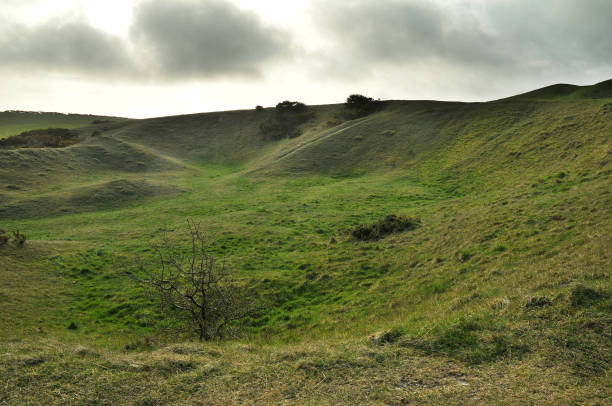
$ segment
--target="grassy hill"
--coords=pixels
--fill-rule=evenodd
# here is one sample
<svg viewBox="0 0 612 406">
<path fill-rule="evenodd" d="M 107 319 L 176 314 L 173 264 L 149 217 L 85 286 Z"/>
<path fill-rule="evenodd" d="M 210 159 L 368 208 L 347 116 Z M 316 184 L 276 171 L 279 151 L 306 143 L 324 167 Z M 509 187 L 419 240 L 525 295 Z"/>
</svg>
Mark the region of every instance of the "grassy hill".
<svg viewBox="0 0 612 406">
<path fill-rule="evenodd" d="M 74 114 L 67 114 L 51 112 L 8 111 L 0 112 L 0 139 L 15 135 L 28 130 L 48 128 L 68 128 L 70 129 L 82 127 L 97 123 L 118 121 L 126 119 L 114 117 Z"/>
<path fill-rule="evenodd" d="M 387 101 L 381 112 L 349 120 L 342 105 L 309 106 L 309 119 L 290 130 L 298 137 L 274 140 L 265 131 L 277 113 L 273 109 L 211 113 L 100 124 L 84 123 L 80 143 L 64 148 L 0 150 L 0 228 L 25 232 L 29 238 L 24 247 L 0 246 L 0 299 L 5 310 L 0 317 L 0 377 L 5 384 L 0 400 L 9 403 L 100 404 L 303 404 L 519 404 L 603 404 L 612 394 L 609 387 L 612 291 L 610 282 L 611 256 L 612 90 L 609 81 L 592 86 L 558 85 L 489 103 L 450 103 L 430 101 Z M 213 243 L 212 252 L 236 272 L 242 284 L 265 299 L 267 306 L 248 321 L 243 338 L 217 343 L 201 343 L 168 329 L 172 323 L 160 314 L 157 299 L 124 274 L 139 258 L 151 267 L 157 264 L 149 245 L 165 229 L 182 239 L 187 217 L 197 221 Z M 350 230 L 377 222 L 390 213 L 420 219 L 419 227 L 372 241 L 354 241 Z M 375 332 L 388 332 L 386 344 L 369 340 Z"/>
<path fill-rule="evenodd" d="M 612 79 L 589 86 L 579 86 L 568 84 L 557 84 L 549 86 L 509 98 L 512 99 L 539 99 L 543 100 L 558 99 L 585 99 L 610 98 L 610 94 L 612 93 Z"/>
</svg>

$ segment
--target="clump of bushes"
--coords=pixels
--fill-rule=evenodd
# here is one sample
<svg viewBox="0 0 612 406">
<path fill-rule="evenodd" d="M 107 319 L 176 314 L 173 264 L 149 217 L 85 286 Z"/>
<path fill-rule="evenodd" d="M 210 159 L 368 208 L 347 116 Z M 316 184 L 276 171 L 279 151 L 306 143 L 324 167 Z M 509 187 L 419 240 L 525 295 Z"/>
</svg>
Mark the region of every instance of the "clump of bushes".
<svg viewBox="0 0 612 406">
<path fill-rule="evenodd" d="M 300 125 L 310 120 L 314 117 L 314 113 L 303 103 L 295 101 L 284 101 L 276 104 L 275 112 L 267 121 L 261 124 L 260 131 L 264 138 L 271 140 L 277 140 L 285 138 L 294 138 L 301 135 Z"/>
<path fill-rule="evenodd" d="M 401 232 L 416 229 L 421 223 L 419 219 L 405 217 L 400 215 L 391 214 L 369 225 L 359 225 L 351 231 L 351 237 L 355 240 L 361 241 L 376 240 L 392 233 Z"/>
<path fill-rule="evenodd" d="M 0 140 L 0 148 L 7 149 L 30 148 L 63 148 L 74 144 L 78 142 L 78 133 L 69 129 L 61 128 L 50 128 L 46 129 L 31 130 Z"/>
<path fill-rule="evenodd" d="M 366 116 L 382 109 L 384 105 L 381 100 L 374 100 L 373 98 L 364 96 L 359 94 L 351 94 L 347 99 L 345 103 L 345 116 L 349 119 L 354 119 Z"/>
<path fill-rule="evenodd" d="M 18 231 L 14 231 L 12 234 L 12 238 L 7 235 L 5 230 L 1 229 L 0 230 L 0 246 L 5 245 L 7 245 L 11 239 L 13 239 L 12 240 L 14 244 L 20 247 L 24 246 L 25 243 L 27 238 L 25 234 L 23 234 Z"/>
</svg>

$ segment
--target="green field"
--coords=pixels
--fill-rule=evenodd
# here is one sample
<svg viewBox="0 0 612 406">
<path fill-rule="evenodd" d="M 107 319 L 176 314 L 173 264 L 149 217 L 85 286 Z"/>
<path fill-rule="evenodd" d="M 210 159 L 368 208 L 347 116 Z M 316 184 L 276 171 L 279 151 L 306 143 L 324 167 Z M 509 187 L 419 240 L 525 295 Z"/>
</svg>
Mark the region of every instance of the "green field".
<svg viewBox="0 0 612 406">
<path fill-rule="evenodd" d="M 612 395 L 609 378 L 612 335 L 612 211 L 612 80 L 592 86 L 556 85 L 527 94 L 488 103 L 456 103 L 425 101 L 388 101 L 380 112 L 353 120 L 343 120 L 343 105 L 310 106 L 314 118 L 301 125 L 300 137 L 270 142 L 259 128 L 276 113 L 273 109 L 212 113 L 119 122 L 105 126 L 82 122 L 82 142 L 66 148 L 0 150 L 0 229 L 22 231 L 29 237 L 24 247 L 0 246 L 0 403 L 15 404 L 494 404 L 605 404 Z M 140 258 L 150 267 L 156 264 L 151 247 L 164 229 L 183 239 L 187 218 L 199 223 L 211 242 L 212 253 L 237 273 L 240 283 L 263 298 L 267 306 L 248 320 L 242 338 L 204 344 L 171 328 L 172 322 L 160 314 L 158 301 L 124 273 Z M 353 241 L 349 231 L 361 224 L 372 224 L 390 213 L 420 219 L 419 227 L 374 241 Z M 392 330 L 393 341 L 380 346 L 370 343 L 370 334 Z M 35 115 L 19 124 L 20 131 L 42 127 Z M 0 119 L 0 136 L 16 129 Z"/>
</svg>

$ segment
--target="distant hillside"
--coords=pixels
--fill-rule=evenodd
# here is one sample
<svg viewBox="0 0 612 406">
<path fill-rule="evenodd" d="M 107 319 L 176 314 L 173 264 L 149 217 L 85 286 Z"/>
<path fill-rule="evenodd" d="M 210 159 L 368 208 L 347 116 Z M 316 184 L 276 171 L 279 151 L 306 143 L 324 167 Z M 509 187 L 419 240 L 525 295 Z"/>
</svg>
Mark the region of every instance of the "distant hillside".
<svg viewBox="0 0 612 406">
<path fill-rule="evenodd" d="M 54 127 L 68 128 L 71 129 L 90 125 L 95 121 L 116 121 L 125 119 L 115 117 L 75 114 L 67 114 L 51 112 L 10 111 L 0 112 L 0 138 L 4 138 L 9 136 L 16 135 L 27 130 L 44 129 Z"/>
<path fill-rule="evenodd" d="M 612 79 L 592 85 L 586 86 L 580 86 L 568 84 L 556 84 L 515 96 L 508 98 L 509 99 L 563 99 L 598 98 L 612 98 Z"/>
<path fill-rule="evenodd" d="M 459 184 L 469 177 L 487 183 L 513 182 L 519 179 L 509 175 L 521 172 L 535 176 L 552 168 L 584 165 L 595 168 L 609 160 L 608 152 L 600 148 L 607 143 L 612 125 L 611 80 L 592 86 L 556 85 L 523 95 L 487 103 L 456 103 L 429 101 L 388 101 L 382 111 L 354 120 L 342 120 L 343 105 L 310 106 L 315 118 L 300 126 L 302 135 L 296 138 L 273 141 L 266 140 L 259 129 L 275 110 L 222 112 L 160 118 L 136 121 L 116 133 L 116 139 L 146 146 L 188 162 L 233 163 L 243 165 L 247 171 L 260 174 L 327 174 L 336 175 L 405 169 L 412 175 L 429 179 L 453 179 Z M 550 96 L 566 103 L 547 103 Z"/>
<path fill-rule="evenodd" d="M 344 105 L 308 106 L 312 118 L 298 125 L 300 136 L 277 141 L 269 139 L 264 130 L 277 113 L 274 108 L 265 109 L 206 113 L 139 120 L 126 120 L 104 117 L 47 113 L 0 113 L 4 124 L 1 128 L 27 128 L 62 124 L 68 127 L 80 127 L 81 142 L 69 148 L 52 150 L 46 148 L 0 151 L 0 177 L 8 185 L 49 185 L 65 181 L 66 176 L 84 178 L 100 171 L 127 174 L 156 172 L 202 164 L 238 165 L 247 173 L 276 176 L 318 174 L 335 175 L 365 174 L 374 171 L 407 170 L 406 174 L 422 182 L 444 182 L 450 187 L 467 191 L 472 188 L 499 186 L 520 182 L 527 183 L 553 171 L 597 169 L 608 166 L 612 153 L 607 148 L 612 127 L 611 80 L 590 86 L 555 85 L 511 98 L 485 103 L 467 103 L 424 101 L 387 101 L 383 110 L 352 121 L 346 118 Z M 551 98 L 564 103 L 550 103 Z"/>
</svg>

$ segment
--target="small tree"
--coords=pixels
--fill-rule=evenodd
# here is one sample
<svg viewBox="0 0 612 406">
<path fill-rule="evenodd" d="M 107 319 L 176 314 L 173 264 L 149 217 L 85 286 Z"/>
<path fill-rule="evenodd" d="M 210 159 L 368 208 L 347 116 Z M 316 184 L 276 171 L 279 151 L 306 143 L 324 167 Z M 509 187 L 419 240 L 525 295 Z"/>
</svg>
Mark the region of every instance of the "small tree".
<svg viewBox="0 0 612 406">
<path fill-rule="evenodd" d="M 137 276 L 137 280 L 153 288 L 159 294 L 163 311 L 168 314 L 178 315 L 186 321 L 190 329 L 198 334 L 200 340 L 213 340 L 237 334 L 237 324 L 254 311 L 254 307 L 247 299 L 247 295 L 231 277 L 231 272 L 222 264 L 218 263 L 209 251 L 206 239 L 193 221 L 187 220 L 190 246 L 186 254 L 170 242 L 167 234 L 162 235 L 162 243 L 152 246 L 159 259 L 159 266 L 149 270 L 141 263 L 139 267 L 142 274 L 147 275 L 143 280 Z"/>
<path fill-rule="evenodd" d="M 276 106 L 276 110 L 281 113 L 286 112 L 302 112 L 306 110 L 306 106 L 304 103 L 296 101 L 290 101 L 286 100 L 282 102 L 279 102 Z"/>
<path fill-rule="evenodd" d="M 379 100 L 374 100 L 373 98 L 364 96 L 359 94 L 352 94 L 346 99 L 345 106 L 347 109 L 349 118 L 357 118 L 365 116 L 382 109 L 383 105 L 383 102 Z"/>
<path fill-rule="evenodd" d="M 291 101 L 285 100 L 277 104 L 275 108 L 275 114 L 271 116 L 264 122 L 260 126 L 260 133 L 265 139 L 272 140 L 279 140 L 283 138 L 293 138 L 301 135 L 301 131 L 300 126 L 314 117 L 314 112 L 303 103 L 295 101 Z"/>
</svg>

